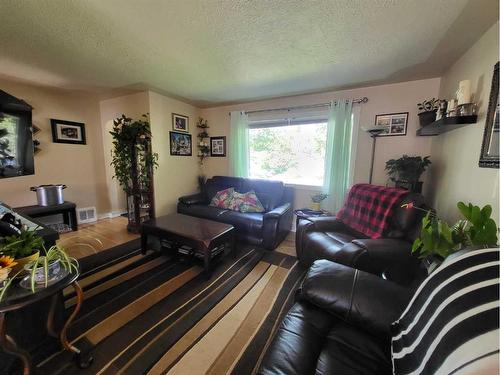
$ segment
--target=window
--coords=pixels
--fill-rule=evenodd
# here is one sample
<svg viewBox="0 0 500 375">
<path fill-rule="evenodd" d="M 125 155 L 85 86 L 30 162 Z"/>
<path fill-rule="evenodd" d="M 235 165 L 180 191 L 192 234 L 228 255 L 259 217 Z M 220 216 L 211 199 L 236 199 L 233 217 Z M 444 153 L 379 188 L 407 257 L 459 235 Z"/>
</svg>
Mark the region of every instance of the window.
<svg viewBox="0 0 500 375">
<path fill-rule="evenodd" d="M 255 126 L 249 128 L 249 177 L 284 181 L 284 183 L 317 186 L 322 186 L 324 178 L 324 167 L 327 131 L 327 123 L 319 121 L 314 123 L 308 123 L 278 126 L 264 127 Z"/>
</svg>

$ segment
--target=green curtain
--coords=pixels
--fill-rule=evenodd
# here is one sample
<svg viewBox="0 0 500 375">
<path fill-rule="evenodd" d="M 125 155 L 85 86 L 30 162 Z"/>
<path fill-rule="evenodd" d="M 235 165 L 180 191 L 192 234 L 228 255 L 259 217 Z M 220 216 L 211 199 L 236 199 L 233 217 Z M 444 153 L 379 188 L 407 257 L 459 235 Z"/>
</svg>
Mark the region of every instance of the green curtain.
<svg viewBox="0 0 500 375">
<path fill-rule="evenodd" d="M 230 173 L 236 177 L 248 177 L 249 161 L 249 152 L 248 148 L 249 140 L 248 121 L 247 116 L 242 112 L 234 111 L 230 113 L 231 119 L 230 138 L 229 142 L 230 152 Z"/>
<path fill-rule="evenodd" d="M 350 171 L 352 139 L 352 100 L 340 100 L 331 104 L 328 120 L 325 165 L 324 183 L 323 192 L 329 195 L 324 204 L 324 208 L 335 213 L 342 207 L 346 194 L 352 182 L 352 177 Z"/>
</svg>

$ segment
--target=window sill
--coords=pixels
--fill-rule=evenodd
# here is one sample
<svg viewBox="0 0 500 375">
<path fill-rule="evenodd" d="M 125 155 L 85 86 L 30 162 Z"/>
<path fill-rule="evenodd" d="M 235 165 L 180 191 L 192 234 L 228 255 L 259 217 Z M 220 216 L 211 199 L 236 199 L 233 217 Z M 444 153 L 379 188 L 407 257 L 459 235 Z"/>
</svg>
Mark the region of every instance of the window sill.
<svg viewBox="0 0 500 375">
<path fill-rule="evenodd" d="M 320 191 L 322 190 L 322 186 L 314 185 L 294 184 L 292 183 L 285 183 L 286 188 L 287 187 L 291 187 L 300 190 L 316 191 Z"/>
</svg>

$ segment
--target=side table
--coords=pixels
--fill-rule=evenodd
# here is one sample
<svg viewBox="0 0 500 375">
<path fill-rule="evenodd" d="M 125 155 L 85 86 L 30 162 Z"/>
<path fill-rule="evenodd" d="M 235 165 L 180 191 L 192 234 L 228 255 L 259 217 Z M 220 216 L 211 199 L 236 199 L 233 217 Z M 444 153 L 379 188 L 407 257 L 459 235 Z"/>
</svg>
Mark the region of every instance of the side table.
<svg viewBox="0 0 500 375">
<path fill-rule="evenodd" d="M 43 206 L 35 205 L 29 206 L 17 207 L 13 210 L 30 217 L 35 218 L 59 214 L 62 214 L 64 223 L 65 224 L 71 227 L 73 231 L 78 231 L 78 226 L 76 214 L 76 204 L 72 202 L 66 201 L 64 203 L 56 205 L 48 206 Z"/>
<path fill-rule="evenodd" d="M 298 209 L 294 210 L 294 214 L 296 215 L 296 229 L 298 226 L 300 218 L 301 219 L 306 219 L 310 217 L 321 217 L 334 216 L 329 211 L 323 210 L 317 211 L 307 208 L 300 208 L 302 209 Z"/>
<path fill-rule="evenodd" d="M 49 335 L 59 339 L 62 347 L 66 350 L 74 354 L 74 359 L 79 368 L 88 368 L 93 360 L 91 356 L 85 357 L 80 350 L 69 342 L 67 338 L 67 331 L 80 309 L 83 299 L 83 292 L 77 281 L 79 274 L 78 272 L 72 272 L 53 284 L 43 289 L 39 289 L 34 293 L 18 285 L 12 285 L 6 294 L 5 298 L 0 304 L 0 347 L 7 353 L 16 356 L 22 361 L 23 367 L 23 375 L 29 375 L 34 374 L 34 369 L 31 357 L 29 352 L 19 347 L 14 338 L 7 334 L 6 319 L 7 314 L 14 313 L 19 310 L 36 303 L 40 303 L 50 298 L 50 309 L 47 317 L 46 328 Z M 75 289 L 77 301 L 75 308 L 64 324 L 61 330 L 57 332 L 54 326 L 54 320 L 56 312 L 58 297 L 66 287 L 71 286 Z"/>
</svg>

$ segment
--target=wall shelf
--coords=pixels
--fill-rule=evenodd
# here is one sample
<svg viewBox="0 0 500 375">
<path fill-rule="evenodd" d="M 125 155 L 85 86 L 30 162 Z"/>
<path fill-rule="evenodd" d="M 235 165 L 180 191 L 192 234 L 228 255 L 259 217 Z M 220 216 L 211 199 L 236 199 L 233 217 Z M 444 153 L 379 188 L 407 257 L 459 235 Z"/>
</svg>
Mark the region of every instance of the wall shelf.
<svg viewBox="0 0 500 375">
<path fill-rule="evenodd" d="M 472 124 L 477 123 L 477 115 L 472 115 L 468 116 L 445 117 L 417 130 L 416 135 L 419 136 L 434 136 L 450 131 Z"/>
</svg>

